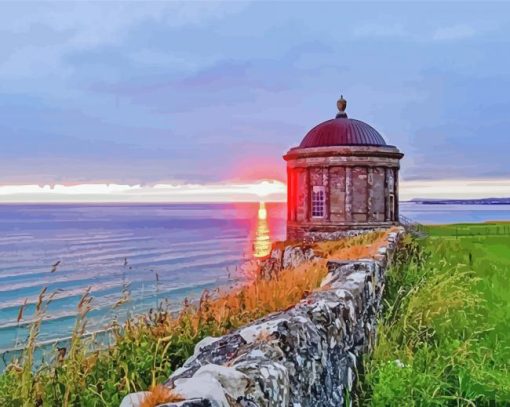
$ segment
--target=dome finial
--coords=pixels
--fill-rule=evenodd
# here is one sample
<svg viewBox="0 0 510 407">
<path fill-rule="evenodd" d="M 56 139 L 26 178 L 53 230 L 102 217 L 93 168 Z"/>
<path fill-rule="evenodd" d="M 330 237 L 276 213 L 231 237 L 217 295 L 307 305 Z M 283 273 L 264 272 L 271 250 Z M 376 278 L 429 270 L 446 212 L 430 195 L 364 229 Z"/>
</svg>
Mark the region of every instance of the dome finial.
<svg viewBox="0 0 510 407">
<path fill-rule="evenodd" d="M 347 104 L 347 100 L 343 98 L 343 95 L 341 95 L 340 99 L 338 99 L 337 103 L 337 107 L 339 111 L 339 112 L 336 117 L 337 118 L 345 118 L 347 117 L 347 113 L 346 115 L 345 111 Z"/>
</svg>

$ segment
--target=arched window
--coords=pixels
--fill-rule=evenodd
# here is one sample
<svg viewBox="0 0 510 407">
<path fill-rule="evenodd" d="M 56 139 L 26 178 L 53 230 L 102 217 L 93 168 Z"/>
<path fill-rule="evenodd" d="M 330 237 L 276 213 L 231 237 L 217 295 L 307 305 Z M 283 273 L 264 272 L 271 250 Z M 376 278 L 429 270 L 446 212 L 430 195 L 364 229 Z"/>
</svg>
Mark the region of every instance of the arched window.
<svg viewBox="0 0 510 407">
<path fill-rule="evenodd" d="M 313 186 L 312 192 L 312 196 L 311 209 L 312 209 L 311 214 L 313 218 L 323 218 L 325 214 L 325 186 Z"/>
</svg>

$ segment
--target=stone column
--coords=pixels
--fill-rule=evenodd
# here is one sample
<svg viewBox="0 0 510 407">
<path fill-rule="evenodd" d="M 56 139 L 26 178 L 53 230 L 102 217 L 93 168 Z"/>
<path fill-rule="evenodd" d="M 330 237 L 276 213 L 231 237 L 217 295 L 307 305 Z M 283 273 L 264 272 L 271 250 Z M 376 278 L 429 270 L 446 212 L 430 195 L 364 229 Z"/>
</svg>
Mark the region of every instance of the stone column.
<svg viewBox="0 0 510 407">
<path fill-rule="evenodd" d="M 389 221 L 390 215 L 390 200 L 389 196 L 390 196 L 389 182 L 390 176 L 389 178 L 388 168 L 385 168 L 385 222 Z"/>
<path fill-rule="evenodd" d="M 345 185 L 345 220 L 348 222 L 352 221 L 352 191 L 353 187 L 352 182 L 352 167 L 348 166 L 347 166 L 345 170 L 345 178 L 346 176 Z"/>
<path fill-rule="evenodd" d="M 325 167 L 322 169 L 323 179 L 323 184 L 325 191 L 325 215 L 324 219 L 328 221 L 330 220 L 330 184 L 329 167 Z"/>
<path fill-rule="evenodd" d="M 297 214 L 296 219 L 301 222 L 307 221 L 308 217 L 309 209 L 309 192 L 308 173 L 307 168 L 299 168 L 299 171 L 296 175 L 298 179 L 297 196 Z"/>
<path fill-rule="evenodd" d="M 307 188 L 306 192 L 307 196 L 306 197 L 307 209 L 305 217 L 306 221 L 310 221 L 311 217 L 311 204 L 312 206 L 311 199 L 311 188 L 310 175 L 310 171 L 309 166 L 305 168 L 306 173 L 305 177 L 306 181 L 306 188 Z"/>
<path fill-rule="evenodd" d="M 397 168 L 395 169 L 394 170 L 394 182 L 395 208 L 395 221 L 399 222 L 399 169 Z"/>
<path fill-rule="evenodd" d="M 367 195 L 367 221 L 369 222 L 374 221 L 373 209 L 372 208 L 374 190 L 373 189 L 373 168 L 371 167 L 367 167 L 367 190 L 368 188 Z"/>
<path fill-rule="evenodd" d="M 297 179 L 296 168 L 292 168 L 291 171 L 291 176 L 290 180 L 291 188 L 290 187 L 291 193 L 290 201 L 291 211 L 291 219 L 292 221 L 296 221 L 297 201 Z"/>
<path fill-rule="evenodd" d="M 390 195 L 394 194 L 394 186 L 393 169 L 391 168 L 386 168 L 385 172 L 386 182 L 385 199 L 386 203 L 385 220 L 386 222 L 392 221 L 391 212 L 391 204 Z"/>
<path fill-rule="evenodd" d="M 292 220 L 292 210 L 291 212 L 292 204 L 292 171 L 287 165 L 287 220 L 290 221 Z"/>
</svg>

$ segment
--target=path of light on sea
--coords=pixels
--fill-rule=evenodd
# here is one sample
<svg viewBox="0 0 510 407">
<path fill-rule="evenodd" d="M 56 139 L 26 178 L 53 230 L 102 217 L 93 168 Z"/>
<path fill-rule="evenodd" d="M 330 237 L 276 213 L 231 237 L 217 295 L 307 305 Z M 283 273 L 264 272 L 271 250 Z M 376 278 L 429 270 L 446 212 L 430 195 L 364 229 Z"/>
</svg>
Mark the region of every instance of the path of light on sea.
<svg viewBox="0 0 510 407">
<path fill-rule="evenodd" d="M 265 204 L 262 200 L 259 204 L 257 224 L 256 226 L 255 237 L 253 244 L 253 256 L 257 258 L 262 258 L 266 256 L 270 253 L 272 244 L 270 236 L 270 231 L 267 219 L 267 210 Z"/>
</svg>

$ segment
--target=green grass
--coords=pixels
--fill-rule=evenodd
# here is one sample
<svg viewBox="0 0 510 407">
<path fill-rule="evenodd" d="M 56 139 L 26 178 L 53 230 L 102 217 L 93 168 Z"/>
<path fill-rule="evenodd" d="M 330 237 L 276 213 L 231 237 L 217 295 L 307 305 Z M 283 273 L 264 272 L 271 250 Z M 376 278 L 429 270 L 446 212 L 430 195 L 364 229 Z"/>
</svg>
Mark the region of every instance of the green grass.
<svg viewBox="0 0 510 407">
<path fill-rule="evenodd" d="M 430 237 L 419 242 L 407 238 L 389 274 L 385 295 L 385 307 L 379 329 L 379 339 L 371 358 L 364 364 L 364 374 L 360 383 L 359 404 L 379 406 L 440 406 L 447 405 L 498 406 L 510 405 L 510 224 L 506 223 L 469 224 L 426 227 Z"/>
</svg>

